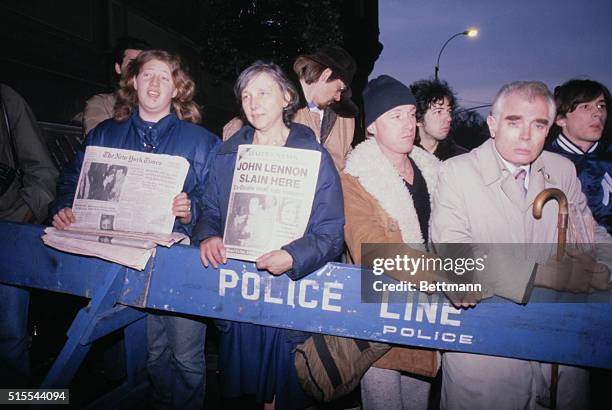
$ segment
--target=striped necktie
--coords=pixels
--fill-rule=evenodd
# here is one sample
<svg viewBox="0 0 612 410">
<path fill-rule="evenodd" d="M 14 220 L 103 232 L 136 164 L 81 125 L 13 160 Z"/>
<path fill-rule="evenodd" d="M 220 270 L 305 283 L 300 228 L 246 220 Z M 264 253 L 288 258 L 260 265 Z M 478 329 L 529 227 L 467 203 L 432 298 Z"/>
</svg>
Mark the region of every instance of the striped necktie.
<svg viewBox="0 0 612 410">
<path fill-rule="evenodd" d="M 527 192 L 527 190 L 525 186 L 526 170 L 524 168 L 520 168 L 515 171 L 514 176 L 515 180 L 518 185 L 520 189 L 520 192 L 525 196 Z"/>
</svg>

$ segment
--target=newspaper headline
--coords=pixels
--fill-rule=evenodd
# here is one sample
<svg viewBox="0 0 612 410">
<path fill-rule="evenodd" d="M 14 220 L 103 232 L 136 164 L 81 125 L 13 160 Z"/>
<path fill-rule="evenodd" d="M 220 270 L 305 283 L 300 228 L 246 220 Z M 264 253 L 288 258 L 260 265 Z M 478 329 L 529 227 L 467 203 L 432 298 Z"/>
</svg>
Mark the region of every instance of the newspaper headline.
<svg viewBox="0 0 612 410">
<path fill-rule="evenodd" d="M 294 148 L 253 145 L 241 145 L 239 149 L 234 172 L 224 235 L 224 245 L 229 258 L 254 261 L 258 256 L 281 247 L 303 236 L 310 216 L 317 182 L 321 156 L 319 152 Z"/>
</svg>

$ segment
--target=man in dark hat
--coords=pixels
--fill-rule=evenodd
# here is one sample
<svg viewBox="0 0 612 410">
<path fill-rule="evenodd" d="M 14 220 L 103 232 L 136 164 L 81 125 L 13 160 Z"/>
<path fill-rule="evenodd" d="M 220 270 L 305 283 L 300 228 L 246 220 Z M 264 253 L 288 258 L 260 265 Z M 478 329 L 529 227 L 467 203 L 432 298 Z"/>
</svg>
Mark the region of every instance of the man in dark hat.
<svg viewBox="0 0 612 410">
<path fill-rule="evenodd" d="M 338 170 L 343 170 L 345 162 L 345 158 L 350 150 L 354 132 L 355 122 L 354 118 L 358 113 L 358 107 L 350 100 L 351 94 L 350 85 L 356 70 L 356 64 L 354 60 L 344 49 L 331 45 L 320 48 L 315 53 L 298 56 L 294 63 L 293 68 L 300 85 L 302 107 L 296 114 L 292 121 L 309 126 L 314 132 L 318 140 L 330 153 Z M 223 128 L 223 139 L 225 140 L 232 136 L 244 123 L 236 117 Z"/>
</svg>

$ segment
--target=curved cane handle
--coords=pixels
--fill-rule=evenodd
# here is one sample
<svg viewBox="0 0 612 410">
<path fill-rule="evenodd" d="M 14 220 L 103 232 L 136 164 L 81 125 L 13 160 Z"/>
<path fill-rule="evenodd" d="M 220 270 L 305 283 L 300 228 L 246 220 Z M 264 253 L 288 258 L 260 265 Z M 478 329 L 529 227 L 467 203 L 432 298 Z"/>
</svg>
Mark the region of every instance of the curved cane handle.
<svg viewBox="0 0 612 410">
<path fill-rule="evenodd" d="M 548 200 L 552 198 L 556 199 L 559 205 L 558 222 L 557 226 L 558 230 L 557 260 L 561 259 L 564 252 L 566 241 L 566 237 L 568 226 L 569 208 L 566 195 L 560 190 L 556 188 L 550 188 L 544 190 L 537 195 L 534 201 L 533 208 L 533 216 L 537 219 L 541 219 L 543 207 Z"/>
</svg>

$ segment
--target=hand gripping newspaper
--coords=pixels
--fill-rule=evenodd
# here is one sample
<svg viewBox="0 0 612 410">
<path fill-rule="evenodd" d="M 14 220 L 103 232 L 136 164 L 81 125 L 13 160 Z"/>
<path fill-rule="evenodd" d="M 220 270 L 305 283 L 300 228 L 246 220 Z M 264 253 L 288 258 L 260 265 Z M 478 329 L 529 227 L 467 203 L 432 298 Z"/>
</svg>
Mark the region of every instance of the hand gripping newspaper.
<svg viewBox="0 0 612 410">
<path fill-rule="evenodd" d="M 229 258 L 251 261 L 255 261 L 260 255 L 277 249 L 303 236 L 310 216 L 318 177 L 321 154 L 316 151 L 292 148 L 255 145 L 240 145 L 234 172 L 223 241 Z"/>
<path fill-rule="evenodd" d="M 103 147 L 87 146 L 72 207 L 77 221 L 65 230 L 58 230 L 52 227 L 46 228 L 42 239 L 46 245 L 67 252 L 98 257 L 142 271 L 158 244 L 168 247 L 187 238 L 184 234 L 172 232 L 175 218 L 171 211 L 173 198 L 181 192 L 189 167 L 188 161 L 182 157 Z"/>
</svg>

